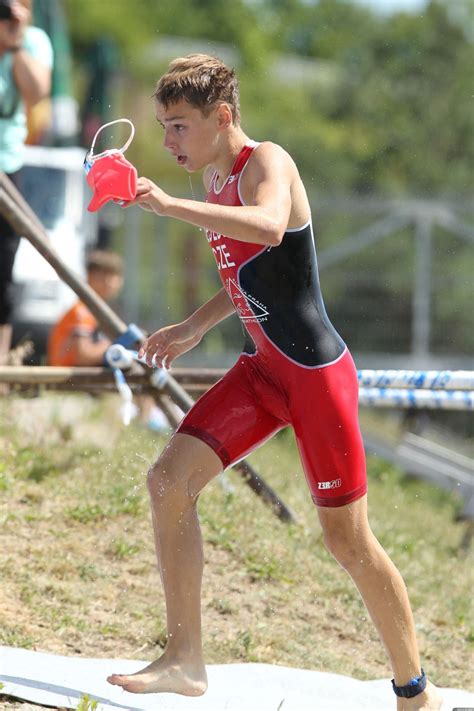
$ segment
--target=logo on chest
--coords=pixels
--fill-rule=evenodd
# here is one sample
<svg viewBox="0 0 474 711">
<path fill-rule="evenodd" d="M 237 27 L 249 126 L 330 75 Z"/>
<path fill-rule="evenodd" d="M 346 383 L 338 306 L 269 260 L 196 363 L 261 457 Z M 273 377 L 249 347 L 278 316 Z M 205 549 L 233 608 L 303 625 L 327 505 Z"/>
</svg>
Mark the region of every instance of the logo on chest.
<svg viewBox="0 0 474 711">
<path fill-rule="evenodd" d="M 247 293 L 242 288 L 233 278 L 227 278 L 227 291 L 240 318 L 244 321 L 258 323 L 267 320 L 269 312 L 263 304 Z"/>
</svg>

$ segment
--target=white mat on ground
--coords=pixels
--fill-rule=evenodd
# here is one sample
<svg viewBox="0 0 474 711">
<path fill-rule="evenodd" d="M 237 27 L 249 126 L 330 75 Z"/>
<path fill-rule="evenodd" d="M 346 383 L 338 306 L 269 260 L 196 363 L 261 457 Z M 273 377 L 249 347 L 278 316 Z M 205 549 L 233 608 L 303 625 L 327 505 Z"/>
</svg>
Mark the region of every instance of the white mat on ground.
<svg viewBox="0 0 474 711">
<path fill-rule="evenodd" d="M 397 708 L 389 680 L 361 681 L 335 674 L 263 664 L 208 665 L 209 689 L 204 696 L 196 698 L 183 697 L 173 694 L 155 694 L 143 695 L 131 694 L 106 683 L 106 676 L 113 672 L 131 673 L 143 667 L 147 662 L 59 656 L 27 650 L 0 646 L 0 681 L 4 685 L 0 692 L 39 704 L 75 709 L 80 698 L 86 694 L 97 701 L 99 711 L 262 711 L 386 711 Z M 455 689 L 443 689 L 443 711 L 450 711 L 456 707 L 474 707 L 474 694 Z"/>
</svg>

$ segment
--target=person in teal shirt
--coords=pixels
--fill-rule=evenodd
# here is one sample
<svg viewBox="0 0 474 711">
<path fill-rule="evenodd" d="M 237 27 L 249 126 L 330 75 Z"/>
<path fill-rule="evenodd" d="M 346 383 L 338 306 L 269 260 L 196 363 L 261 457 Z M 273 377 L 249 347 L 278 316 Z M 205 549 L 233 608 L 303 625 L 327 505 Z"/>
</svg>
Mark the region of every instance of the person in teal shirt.
<svg viewBox="0 0 474 711">
<path fill-rule="evenodd" d="M 53 59 L 53 52 L 50 40 L 42 29 L 30 26 L 31 16 L 31 0 L 0 0 L 0 170 L 6 173 L 14 183 L 18 183 L 20 173 L 23 163 L 24 146 L 27 134 L 26 110 L 50 94 L 51 74 Z M 0 364 L 5 363 L 10 347 L 12 330 L 10 322 L 12 306 L 12 275 L 14 259 L 19 243 L 19 237 L 7 221 L 0 214 Z"/>
</svg>

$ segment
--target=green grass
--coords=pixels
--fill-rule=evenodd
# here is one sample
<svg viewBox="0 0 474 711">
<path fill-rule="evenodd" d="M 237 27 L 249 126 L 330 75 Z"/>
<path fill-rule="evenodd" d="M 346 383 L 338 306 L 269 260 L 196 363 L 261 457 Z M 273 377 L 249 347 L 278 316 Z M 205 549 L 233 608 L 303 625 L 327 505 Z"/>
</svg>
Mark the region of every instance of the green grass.
<svg viewBox="0 0 474 711">
<path fill-rule="evenodd" d="M 98 703 L 96 700 L 92 699 L 87 695 L 83 695 L 79 701 L 77 708 L 77 711 L 95 711 L 98 707 Z"/>
<path fill-rule="evenodd" d="M 166 643 L 164 600 L 154 557 L 145 473 L 164 445 L 164 440 L 136 425 L 124 430 L 118 419 L 116 398 L 92 402 L 84 396 L 47 396 L 26 404 L 12 396 L 0 417 L 0 644 L 41 649 L 59 654 L 153 659 Z M 203 588 L 203 626 L 205 653 L 208 663 L 263 662 L 348 674 L 362 679 L 388 677 L 391 668 L 354 585 L 325 550 L 315 508 L 308 493 L 291 432 L 284 432 L 251 456 L 250 461 L 297 515 L 297 525 L 282 524 L 233 471 L 228 474 L 236 493 L 229 494 L 215 480 L 200 497 L 199 508 L 206 558 Z M 473 644 L 471 560 L 460 547 L 465 525 L 453 521 L 460 504 L 457 498 L 424 483 L 413 481 L 381 460 L 369 459 L 369 509 L 372 528 L 404 576 L 411 596 L 424 668 L 439 685 L 474 689 L 468 657 Z M 71 408 L 76 414 L 71 425 Z"/>
</svg>

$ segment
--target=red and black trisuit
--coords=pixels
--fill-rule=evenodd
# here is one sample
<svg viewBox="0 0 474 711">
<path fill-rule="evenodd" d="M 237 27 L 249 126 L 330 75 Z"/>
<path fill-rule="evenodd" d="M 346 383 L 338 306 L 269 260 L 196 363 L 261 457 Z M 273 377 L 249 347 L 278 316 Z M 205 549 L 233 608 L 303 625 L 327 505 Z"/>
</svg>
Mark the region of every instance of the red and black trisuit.
<svg viewBox="0 0 474 711">
<path fill-rule="evenodd" d="M 241 459 L 278 431 L 289 425 L 293 427 L 307 481 L 316 505 L 336 507 L 350 503 L 366 493 L 367 487 L 364 449 L 358 423 L 358 385 L 356 369 L 349 351 L 327 316 L 321 294 L 311 221 L 301 227 L 287 230 L 280 245 L 273 248 L 245 242 L 208 230 L 207 238 L 216 260 L 222 282 L 237 311 L 246 332 L 246 342 L 237 362 L 224 377 L 199 399 L 180 424 L 178 432 L 198 437 L 213 449 L 226 467 Z M 233 206 L 244 206 L 239 187 L 241 177 L 252 152 L 259 145 L 252 142 L 243 148 L 235 162 L 231 173 L 220 190 L 216 189 L 217 173 L 213 176 L 207 198 L 208 203 Z"/>
</svg>

